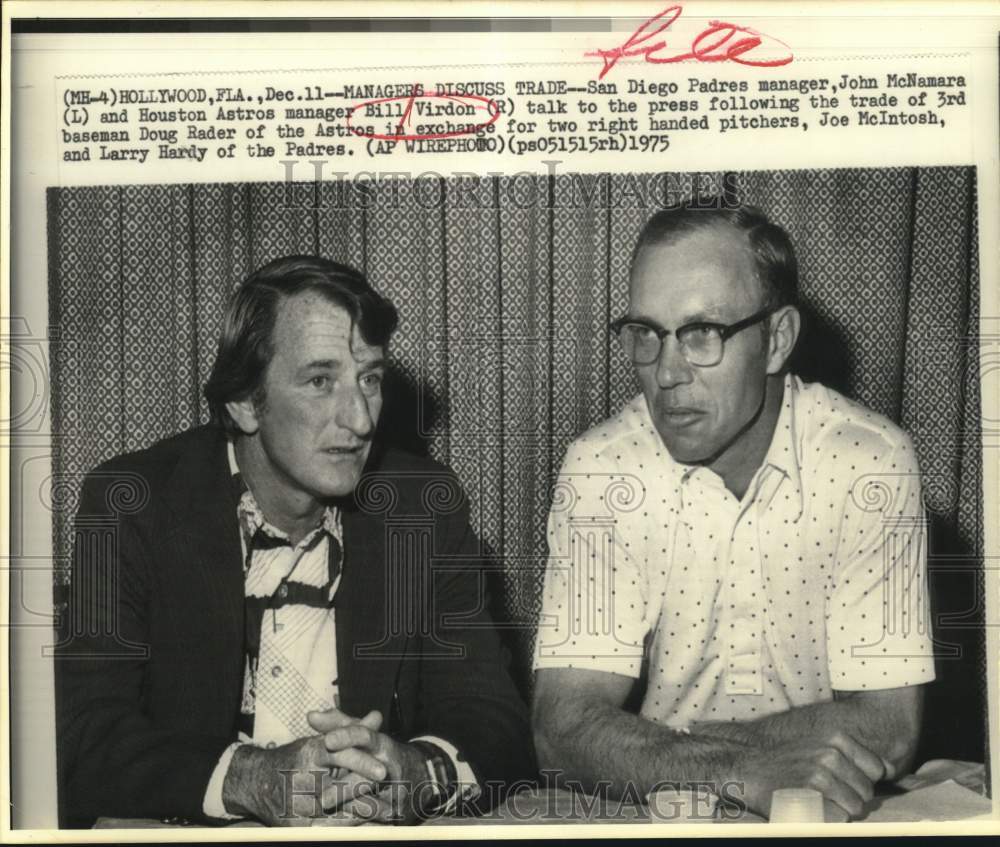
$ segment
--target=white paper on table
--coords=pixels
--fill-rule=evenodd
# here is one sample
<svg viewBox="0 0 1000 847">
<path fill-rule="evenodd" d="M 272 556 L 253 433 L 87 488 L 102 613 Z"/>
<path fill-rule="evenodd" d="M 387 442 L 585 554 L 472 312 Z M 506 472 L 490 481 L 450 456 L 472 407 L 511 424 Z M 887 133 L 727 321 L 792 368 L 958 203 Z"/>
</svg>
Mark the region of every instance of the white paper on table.
<svg viewBox="0 0 1000 847">
<path fill-rule="evenodd" d="M 952 779 L 938 784 L 913 790 L 903 794 L 880 798 L 877 805 L 862 820 L 870 822 L 933 821 L 970 819 L 975 817 L 990 818 L 992 809 L 990 800 L 960 785 Z"/>
</svg>

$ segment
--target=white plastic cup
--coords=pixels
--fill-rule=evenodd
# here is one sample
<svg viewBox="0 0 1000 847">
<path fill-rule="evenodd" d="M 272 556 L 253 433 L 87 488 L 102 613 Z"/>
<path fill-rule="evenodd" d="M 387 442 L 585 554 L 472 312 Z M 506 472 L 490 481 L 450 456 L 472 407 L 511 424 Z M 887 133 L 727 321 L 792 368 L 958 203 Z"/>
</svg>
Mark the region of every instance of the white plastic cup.
<svg viewBox="0 0 1000 847">
<path fill-rule="evenodd" d="M 773 823 L 825 823 L 823 797 L 821 793 L 815 790 L 806 788 L 785 788 L 775 790 L 772 795 L 769 821 Z"/>
<path fill-rule="evenodd" d="M 706 789 L 679 790 L 670 788 L 663 788 L 647 795 L 650 823 L 714 823 L 717 801 L 716 796 Z"/>
</svg>

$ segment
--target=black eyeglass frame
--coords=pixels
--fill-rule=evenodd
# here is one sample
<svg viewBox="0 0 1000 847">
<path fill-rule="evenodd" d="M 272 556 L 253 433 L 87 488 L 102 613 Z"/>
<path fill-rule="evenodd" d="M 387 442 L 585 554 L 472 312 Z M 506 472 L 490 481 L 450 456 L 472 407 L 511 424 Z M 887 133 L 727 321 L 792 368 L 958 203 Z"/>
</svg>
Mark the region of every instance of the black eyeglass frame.
<svg viewBox="0 0 1000 847">
<path fill-rule="evenodd" d="M 685 353 L 685 359 L 694 367 L 713 367 L 719 364 L 724 356 L 725 343 L 729 338 L 743 330 L 769 317 L 777 311 L 774 307 L 768 307 L 732 324 L 724 324 L 702 321 L 691 322 L 673 330 L 665 329 L 645 321 L 623 316 L 610 323 L 610 331 L 620 338 L 621 331 L 625 325 L 634 324 L 648 328 L 656 334 L 659 342 L 659 349 L 656 356 L 648 362 L 637 362 L 633 359 L 634 364 L 644 365 L 651 364 L 657 361 L 662 352 L 664 338 L 671 334 L 679 338 L 682 332 L 695 328 L 711 328 L 718 332 L 722 345 L 719 358 L 711 364 L 701 365 L 690 361 Z"/>
</svg>

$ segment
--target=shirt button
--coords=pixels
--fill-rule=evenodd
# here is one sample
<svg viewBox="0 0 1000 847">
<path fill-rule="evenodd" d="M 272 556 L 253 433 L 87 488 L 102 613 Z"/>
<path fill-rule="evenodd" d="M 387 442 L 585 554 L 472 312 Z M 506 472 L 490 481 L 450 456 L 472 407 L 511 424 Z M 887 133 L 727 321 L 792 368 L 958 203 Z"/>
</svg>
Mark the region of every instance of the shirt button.
<svg viewBox="0 0 1000 847">
<path fill-rule="evenodd" d="M 288 594 L 288 587 L 286 583 L 282 583 L 278 590 L 278 596 L 282 599 L 287 598 Z"/>
<path fill-rule="evenodd" d="M 272 677 L 278 677 L 282 673 L 283 669 L 280 665 L 276 665 L 271 668 Z"/>
<path fill-rule="evenodd" d="M 268 749 L 273 749 L 277 746 L 275 741 L 270 741 L 265 745 L 267 750 Z"/>
</svg>

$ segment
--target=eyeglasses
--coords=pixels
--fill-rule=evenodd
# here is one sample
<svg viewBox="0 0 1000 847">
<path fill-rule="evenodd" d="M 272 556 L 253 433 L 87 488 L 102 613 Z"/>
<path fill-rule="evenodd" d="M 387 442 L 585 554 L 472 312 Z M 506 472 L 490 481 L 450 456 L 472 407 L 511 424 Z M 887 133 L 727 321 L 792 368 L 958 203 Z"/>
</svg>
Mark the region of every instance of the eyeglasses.
<svg viewBox="0 0 1000 847">
<path fill-rule="evenodd" d="M 635 365 L 647 365 L 656 362 L 660 355 L 664 338 L 672 333 L 676 337 L 682 353 L 689 364 L 700 367 L 716 366 L 723 358 L 725 341 L 739 332 L 767 318 L 774 310 L 769 307 L 730 325 L 707 322 L 692 322 L 672 331 L 651 324 L 626 317 L 619 318 L 611 324 L 611 331 L 617 335 L 624 351 Z"/>
</svg>

